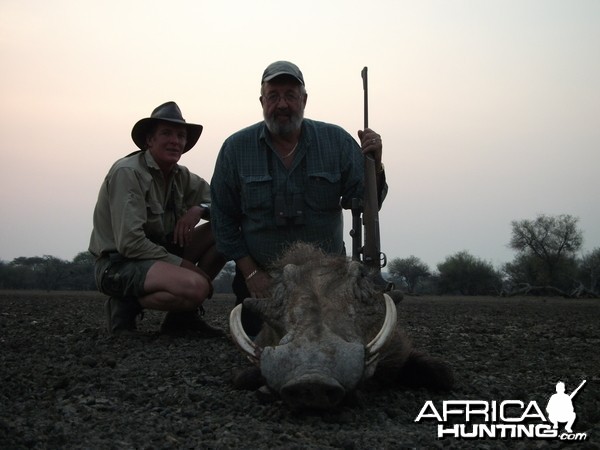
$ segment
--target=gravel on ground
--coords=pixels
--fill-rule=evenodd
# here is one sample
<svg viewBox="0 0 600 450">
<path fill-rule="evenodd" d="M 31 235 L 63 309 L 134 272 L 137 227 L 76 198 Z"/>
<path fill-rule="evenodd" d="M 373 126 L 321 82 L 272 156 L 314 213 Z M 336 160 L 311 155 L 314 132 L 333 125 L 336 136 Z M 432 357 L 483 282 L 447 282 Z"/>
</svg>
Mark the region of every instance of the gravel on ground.
<svg viewBox="0 0 600 450">
<path fill-rule="evenodd" d="M 458 384 L 452 392 L 442 393 L 367 385 L 333 412 L 293 411 L 277 400 L 266 402 L 255 392 L 235 390 L 231 383 L 232 373 L 250 365 L 228 338 L 204 339 L 167 337 L 157 333 L 164 313 L 147 310 L 135 336 L 112 338 L 105 333 L 104 296 L 94 292 L 0 291 L 0 449 L 187 449 L 270 448 L 295 449 L 500 448 L 600 448 L 600 303 L 599 299 L 460 297 L 406 297 L 399 305 L 399 318 L 417 347 L 452 362 Z M 558 380 L 564 381 L 569 393 L 584 380 L 588 381 L 573 400 L 577 416 L 573 431 L 587 439 L 576 443 L 557 439 L 509 438 L 466 439 L 448 436 L 438 440 L 438 422 L 432 418 L 415 421 L 427 401 L 441 409 L 444 401 L 477 400 L 488 402 L 521 401 L 526 406 L 535 401 L 543 413 Z M 205 303 L 206 320 L 227 330 L 228 315 L 234 303 L 231 295 L 218 295 Z M 456 417 L 444 426 L 465 422 L 464 417 Z M 517 407 L 510 414 L 520 416 Z"/>
</svg>

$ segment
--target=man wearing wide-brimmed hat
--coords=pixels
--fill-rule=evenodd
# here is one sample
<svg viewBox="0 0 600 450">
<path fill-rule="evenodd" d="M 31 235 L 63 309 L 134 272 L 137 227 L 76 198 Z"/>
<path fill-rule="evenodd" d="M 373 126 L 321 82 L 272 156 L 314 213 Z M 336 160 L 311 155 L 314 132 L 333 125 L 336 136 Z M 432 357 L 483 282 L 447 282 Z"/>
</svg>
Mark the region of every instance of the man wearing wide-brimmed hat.
<svg viewBox="0 0 600 450">
<path fill-rule="evenodd" d="M 202 125 L 186 123 L 176 102 L 167 102 L 155 108 L 150 117 L 139 120 L 132 129 L 131 136 L 139 150 L 115 162 L 109 171 L 101 187 L 94 213 L 89 250 L 96 257 L 95 274 L 99 290 L 110 296 L 106 303 L 108 330 L 112 334 L 136 330 L 136 318 L 144 308 L 168 311 L 161 326 L 161 332 L 175 334 L 191 332 L 206 337 L 221 336 L 224 332 L 210 326 L 199 317 L 202 303 L 212 294 L 212 281 L 224 265 L 224 258 L 217 252 L 209 222 L 198 225 L 202 219 L 210 220 L 210 189 L 207 182 L 178 163 L 183 153 L 193 148 L 202 133 Z"/>
</svg>

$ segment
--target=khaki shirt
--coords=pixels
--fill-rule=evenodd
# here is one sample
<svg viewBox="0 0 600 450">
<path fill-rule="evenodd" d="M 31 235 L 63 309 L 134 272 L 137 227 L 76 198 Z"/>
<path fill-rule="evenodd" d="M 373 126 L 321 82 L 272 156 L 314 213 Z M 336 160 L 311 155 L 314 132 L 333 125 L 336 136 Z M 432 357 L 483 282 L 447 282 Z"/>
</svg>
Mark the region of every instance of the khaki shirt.
<svg viewBox="0 0 600 450">
<path fill-rule="evenodd" d="M 111 167 L 100 189 L 93 217 L 93 229 L 90 240 L 89 251 L 98 258 L 118 251 L 124 258 L 162 260 L 180 266 L 182 258 L 168 252 L 164 246 L 171 239 L 177 221 L 190 207 L 202 204 L 210 204 L 210 186 L 205 180 L 192 173 L 184 166 L 177 166 L 167 181 L 149 151 L 140 151 L 119 160 Z"/>
</svg>

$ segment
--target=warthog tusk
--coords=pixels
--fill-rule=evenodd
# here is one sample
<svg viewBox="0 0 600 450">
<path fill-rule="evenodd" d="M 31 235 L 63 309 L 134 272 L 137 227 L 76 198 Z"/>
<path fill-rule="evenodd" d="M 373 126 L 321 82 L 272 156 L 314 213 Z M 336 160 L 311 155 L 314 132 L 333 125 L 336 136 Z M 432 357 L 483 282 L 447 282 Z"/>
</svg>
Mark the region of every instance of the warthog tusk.
<svg viewBox="0 0 600 450">
<path fill-rule="evenodd" d="M 258 365 L 260 357 L 258 356 L 262 353 L 262 349 L 253 342 L 248 336 L 244 330 L 241 322 L 242 304 L 239 304 L 231 311 L 229 320 L 230 330 L 234 341 L 251 362 Z"/>
<path fill-rule="evenodd" d="M 395 305 L 392 299 L 389 295 L 384 293 L 384 298 L 386 306 L 386 315 L 381 329 L 372 341 L 367 344 L 366 349 L 366 366 L 373 364 L 379 358 L 379 351 L 385 344 L 388 341 L 395 329 L 397 320 L 397 313 Z"/>
</svg>

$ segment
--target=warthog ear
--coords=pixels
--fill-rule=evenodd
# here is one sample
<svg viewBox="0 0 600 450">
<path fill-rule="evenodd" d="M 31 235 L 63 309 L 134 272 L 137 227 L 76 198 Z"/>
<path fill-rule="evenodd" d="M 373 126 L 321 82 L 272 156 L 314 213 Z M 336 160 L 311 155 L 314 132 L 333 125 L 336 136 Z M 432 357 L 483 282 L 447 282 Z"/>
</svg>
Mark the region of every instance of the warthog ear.
<svg viewBox="0 0 600 450">
<path fill-rule="evenodd" d="M 295 278 L 295 276 L 298 272 L 298 266 L 294 265 L 296 264 L 289 264 L 285 265 L 283 269 L 283 278 L 287 280 L 291 280 Z"/>
<path fill-rule="evenodd" d="M 368 278 L 368 270 L 364 264 L 353 260 L 348 263 L 348 272 L 354 283 L 354 295 L 359 299 L 364 302 L 370 303 L 373 302 L 372 295 L 372 287 Z"/>
<path fill-rule="evenodd" d="M 357 278 L 363 275 L 363 264 L 357 261 L 351 260 L 348 264 L 348 274 L 354 278 Z"/>
</svg>

